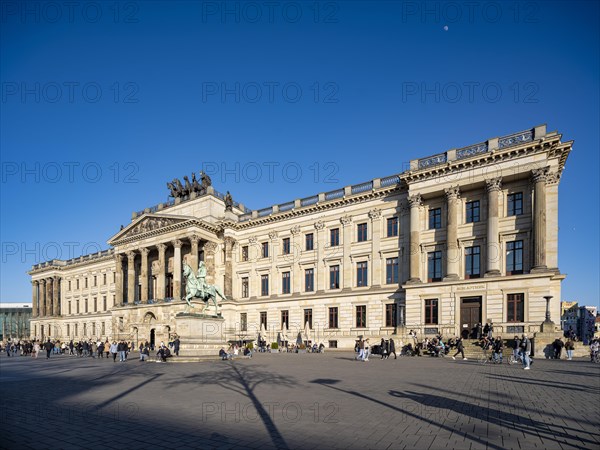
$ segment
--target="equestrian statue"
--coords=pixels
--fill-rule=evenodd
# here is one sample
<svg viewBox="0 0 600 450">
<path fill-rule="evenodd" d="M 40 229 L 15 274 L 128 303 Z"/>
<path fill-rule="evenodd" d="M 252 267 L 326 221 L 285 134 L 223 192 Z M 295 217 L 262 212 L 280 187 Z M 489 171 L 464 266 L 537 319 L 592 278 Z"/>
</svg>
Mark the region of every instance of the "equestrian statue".
<svg viewBox="0 0 600 450">
<path fill-rule="evenodd" d="M 205 304 L 206 309 L 212 301 L 215 308 L 215 316 L 218 316 L 218 297 L 224 300 L 227 300 L 221 289 L 216 285 L 210 285 L 205 282 L 207 273 L 206 267 L 203 261 L 200 261 L 197 275 L 195 275 L 191 267 L 185 262 L 183 268 L 183 273 L 186 280 L 186 295 L 185 299 L 188 305 L 186 311 L 194 307 L 191 302 L 191 298 L 200 298 Z"/>
</svg>

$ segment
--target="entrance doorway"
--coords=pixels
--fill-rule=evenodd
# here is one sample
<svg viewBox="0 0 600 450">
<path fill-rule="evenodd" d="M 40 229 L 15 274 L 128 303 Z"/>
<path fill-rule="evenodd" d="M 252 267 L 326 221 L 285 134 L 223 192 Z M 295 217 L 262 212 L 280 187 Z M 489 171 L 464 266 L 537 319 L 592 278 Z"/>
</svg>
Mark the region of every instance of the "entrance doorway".
<svg viewBox="0 0 600 450">
<path fill-rule="evenodd" d="M 460 315 L 461 336 L 465 339 L 477 339 L 477 326 L 481 321 L 481 316 L 482 302 L 481 297 L 468 297 L 466 298 L 461 298 L 461 317 Z"/>
<path fill-rule="evenodd" d="M 153 351 L 155 347 L 155 330 L 154 328 L 150 330 L 150 347 Z"/>
</svg>

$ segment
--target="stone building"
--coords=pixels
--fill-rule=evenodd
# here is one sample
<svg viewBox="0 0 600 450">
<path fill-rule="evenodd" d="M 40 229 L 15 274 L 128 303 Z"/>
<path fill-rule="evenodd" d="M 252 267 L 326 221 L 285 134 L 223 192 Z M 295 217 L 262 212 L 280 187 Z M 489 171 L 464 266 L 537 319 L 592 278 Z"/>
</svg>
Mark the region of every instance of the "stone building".
<svg viewBox="0 0 600 450">
<path fill-rule="evenodd" d="M 30 328 L 30 324 L 32 309 L 30 304 L 16 303 L 0 303 L 0 341 L 15 340 L 28 339 L 31 333 Z"/>
<path fill-rule="evenodd" d="M 228 299 L 220 305 L 225 324 L 223 340 L 254 340 L 260 332 L 267 340 L 296 340 L 297 336 L 333 348 L 351 348 L 358 336 L 381 337 L 415 330 L 421 335 L 471 335 L 478 322 L 493 321 L 497 333 L 538 332 L 546 310 L 545 294 L 554 296 L 549 306 L 553 317 L 559 318 L 562 275 L 558 267 L 558 184 L 573 141 L 561 142 L 561 135 L 543 126 L 412 161 L 407 171 L 252 211 L 237 203 L 226 205 L 227 198 L 210 187 L 133 214 L 131 223 L 108 240 L 110 250 L 67 261 L 53 260 L 31 267 L 33 308 L 32 335 L 39 337 L 75 338 L 90 337 L 164 340 L 177 331 L 176 315 L 185 309 L 182 266 L 185 262 L 195 271 L 200 260 L 207 264 L 207 282 L 221 285 Z"/>
</svg>

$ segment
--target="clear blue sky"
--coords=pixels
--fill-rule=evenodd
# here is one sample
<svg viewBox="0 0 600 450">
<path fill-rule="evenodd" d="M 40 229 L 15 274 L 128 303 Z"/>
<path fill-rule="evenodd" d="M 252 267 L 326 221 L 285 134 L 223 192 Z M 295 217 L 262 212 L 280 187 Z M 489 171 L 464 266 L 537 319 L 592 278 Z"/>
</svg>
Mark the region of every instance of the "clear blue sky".
<svg viewBox="0 0 600 450">
<path fill-rule="evenodd" d="M 560 270 L 568 275 L 563 284 L 563 299 L 599 305 L 599 2 L 426 2 L 392 2 L 274 2 L 272 7 L 259 3 L 224 2 L 123 2 L 77 2 L 71 7 L 61 2 L 3 2 L 0 21 L 1 134 L 1 301 L 31 301 L 28 269 L 45 258 L 79 256 L 81 251 L 107 247 L 106 240 L 131 219 L 131 212 L 167 200 L 165 182 L 205 167 L 211 170 L 214 187 L 255 209 L 405 170 L 407 161 L 544 123 L 576 142 L 560 184 Z"/>
</svg>

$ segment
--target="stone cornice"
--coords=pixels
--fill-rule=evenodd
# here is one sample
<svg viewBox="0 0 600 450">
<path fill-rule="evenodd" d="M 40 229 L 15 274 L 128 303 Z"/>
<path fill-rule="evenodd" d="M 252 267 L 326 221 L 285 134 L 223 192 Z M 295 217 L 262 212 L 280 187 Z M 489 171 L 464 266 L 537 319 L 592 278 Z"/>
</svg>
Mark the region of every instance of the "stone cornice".
<svg viewBox="0 0 600 450">
<path fill-rule="evenodd" d="M 235 230 L 244 230 L 258 226 L 279 222 L 295 218 L 343 207 L 350 205 L 381 198 L 404 191 L 406 188 L 396 185 L 391 186 L 333 200 L 323 202 L 319 202 L 313 205 L 304 207 L 300 209 L 294 209 L 284 212 L 272 214 L 264 217 L 254 218 L 246 222 L 236 224 Z"/>
<path fill-rule="evenodd" d="M 83 259 L 79 258 L 74 260 L 70 260 L 62 265 L 58 265 L 49 263 L 38 265 L 39 267 L 34 266 L 28 273 L 30 275 L 37 275 L 45 272 L 54 270 L 60 272 L 89 265 L 96 264 L 100 262 L 105 262 L 110 260 L 114 260 L 114 252 L 111 248 L 107 253 L 101 256 L 84 257 Z"/>
<path fill-rule="evenodd" d="M 499 149 L 489 152 L 477 154 L 471 157 L 458 160 L 449 161 L 443 164 L 417 170 L 411 170 L 400 175 L 401 180 L 409 185 L 414 183 L 431 179 L 438 179 L 445 176 L 449 176 L 456 173 L 478 167 L 493 165 L 511 159 L 537 153 L 548 152 L 549 158 L 560 157 L 559 170 L 562 171 L 565 162 L 572 145 L 573 141 L 562 143 L 560 141 L 562 135 L 557 134 L 555 135 L 547 135 L 543 138 L 510 147 Z"/>
</svg>

